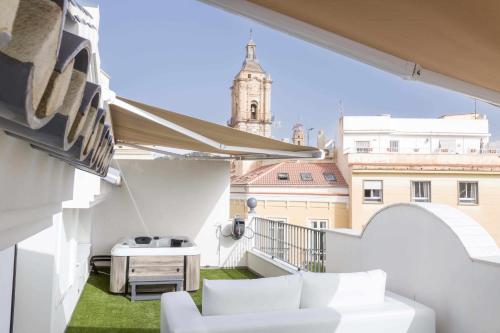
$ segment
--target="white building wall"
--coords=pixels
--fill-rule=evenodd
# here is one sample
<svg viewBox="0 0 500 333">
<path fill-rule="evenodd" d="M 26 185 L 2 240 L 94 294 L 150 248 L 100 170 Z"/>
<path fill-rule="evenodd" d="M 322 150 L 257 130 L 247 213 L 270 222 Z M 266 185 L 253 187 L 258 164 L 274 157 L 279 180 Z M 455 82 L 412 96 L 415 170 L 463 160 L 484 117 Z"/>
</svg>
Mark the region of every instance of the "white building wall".
<svg viewBox="0 0 500 333">
<path fill-rule="evenodd" d="M 14 313 L 14 333 L 35 332 L 64 332 L 88 276 L 88 257 L 90 253 L 90 216 L 88 208 L 95 204 L 96 196 L 100 194 L 100 178 L 81 172 L 77 172 L 65 163 L 51 157 L 46 153 L 31 148 L 28 143 L 6 135 L 0 130 L 0 251 L 3 253 L 18 243 Z M 88 80 L 104 84 L 104 97 L 113 95 L 108 89 L 109 79 L 101 73 L 98 49 L 98 35 L 99 13 L 98 7 L 86 7 L 92 14 L 92 19 L 73 4 L 68 4 L 70 13 L 95 26 L 95 29 L 88 24 L 72 22 L 67 15 L 65 29 L 86 38 L 90 39 L 93 51 Z M 0 284 L 0 333 L 5 333 L 7 310 L 6 306 L 10 301 L 10 288 L 7 284 Z M 13 268 L 3 260 L 2 271 Z M 7 282 L 5 278 L 0 278 L 1 282 Z"/>
<path fill-rule="evenodd" d="M 201 248 L 201 266 L 236 266 L 245 265 L 244 251 L 240 251 L 239 244 L 230 238 L 217 237 L 217 227 L 227 228 L 229 221 L 229 162 L 219 161 L 170 160 L 159 159 L 155 160 L 119 160 L 117 165 L 122 169 L 122 187 L 114 187 L 104 202 L 92 209 L 92 234 L 93 254 L 109 254 L 111 249 L 121 238 L 129 236 L 151 235 L 188 236 Z M 125 182 L 129 187 L 143 220 L 139 217 Z M 224 235 L 229 232 L 225 228 Z"/>
<path fill-rule="evenodd" d="M 14 313 L 14 333 L 43 332 L 58 333 L 64 331 L 71 318 L 89 274 L 88 267 L 88 262 L 90 254 L 90 232 L 91 225 L 89 208 L 61 208 L 59 212 L 44 219 L 43 224 L 50 226 L 18 243 Z M 94 176 L 94 182 L 100 182 L 99 178 Z M 86 188 L 82 187 L 80 192 L 84 192 Z M 87 186 L 91 188 L 96 186 Z"/>
<path fill-rule="evenodd" d="M 0 302 L 0 333 L 10 333 L 11 315 L 11 310 L 13 290 L 15 253 L 15 247 L 13 246 L 0 251 L 0 289 L 1 293 Z"/>
<path fill-rule="evenodd" d="M 327 272 L 345 272 L 362 271 L 380 268 L 387 272 L 387 289 L 424 304 L 435 310 L 437 319 L 437 332 L 443 333 L 500 332 L 500 318 L 497 313 L 500 308 L 500 252 L 491 236 L 475 221 L 460 211 L 446 205 L 432 204 L 395 204 L 380 211 L 373 216 L 363 233 L 351 230 L 327 231 L 326 243 L 327 253 Z"/>
<path fill-rule="evenodd" d="M 74 192 L 88 199 L 94 198 L 99 188 L 99 178 L 85 174 L 85 187 L 74 188 L 74 184 L 82 184 L 75 177 L 75 172 L 73 168 L 47 154 L 31 148 L 28 143 L 0 132 L 0 212 L 0 251 L 18 244 L 14 317 L 14 333 L 35 332 L 63 332 L 86 280 L 90 235 L 90 224 L 88 211 L 76 209 L 62 209 L 63 202 L 72 202 Z M 7 302 L 10 289 L 2 284 L 0 288 L 1 299 Z M 7 310 L 3 309 L 0 313 L 3 319 Z"/>
<path fill-rule="evenodd" d="M 467 154 L 472 149 L 479 151 L 482 142 L 483 147 L 487 146 L 490 137 L 488 120 L 484 118 L 479 119 L 443 118 L 434 119 L 424 118 L 417 119 L 405 118 L 393 118 L 388 115 L 380 116 L 344 116 L 340 122 L 341 128 L 339 132 L 342 137 L 339 141 L 342 145 L 341 153 L 356 153 L 356 141 L 369 141 L 372 153 L 388 153 L 391 140 L 399 141 L 399 153 L 415 153 L 426 154 L 439 152 L 440 142 L 453 140 L 456 144 L 450 153 Z"/>
<path fill-rule="evenodd" d="M 23 141 L 9 136 L 0 131 L 0 244 L 0 250 L 9 247 L 49 226 L 53 215 L 61 211 L 61 202 L 71 198 L 73 190 L 73 183 L 74 169 L 63 162 L 49 156 L 43 152 L 32 149 L 29 144 Z"/>
</svg>

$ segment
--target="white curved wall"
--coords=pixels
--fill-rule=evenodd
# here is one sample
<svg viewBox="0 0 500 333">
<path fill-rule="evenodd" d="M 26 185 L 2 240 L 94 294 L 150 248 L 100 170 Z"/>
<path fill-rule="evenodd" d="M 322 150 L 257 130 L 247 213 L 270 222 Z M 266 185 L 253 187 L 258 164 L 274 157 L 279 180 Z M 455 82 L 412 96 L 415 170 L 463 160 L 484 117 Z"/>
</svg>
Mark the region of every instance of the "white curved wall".
<svg viewBox="0 0 500 333">
<path fill-rule="evenodd" d="M 437 316 L 437 331 L 445 333 L 500 332 L 500 251 L 491 237 L 478 223 L 459 211 L 451 207 L 437 204 L 396 204 L 383 209 L 374 215 L 362 234 L 345 230 L 327 232 L 327 270 L 333 272 L 358 271 L 380 268 L 386 271 L 388 275 L 387 285 L 390 290 L 422 303 L 434 309 Z"/>
</svg>

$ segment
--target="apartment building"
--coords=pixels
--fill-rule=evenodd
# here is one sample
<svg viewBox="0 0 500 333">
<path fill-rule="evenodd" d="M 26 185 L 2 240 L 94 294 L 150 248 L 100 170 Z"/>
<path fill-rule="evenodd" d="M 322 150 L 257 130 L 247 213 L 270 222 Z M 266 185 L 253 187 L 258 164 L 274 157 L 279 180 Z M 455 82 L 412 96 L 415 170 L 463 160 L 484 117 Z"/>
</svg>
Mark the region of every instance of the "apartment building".
<svg viewBox="0 0 500 333">
<path fill-rule="evenodd" d="M 388 205 L 403 202 L 431 202 L 447 204 L 456 207 L 479 222 L 495 239 L 500 245 L 500 227 L 498 202 L 496 198 L 500 198 L 500 159 L 496 149 L 489 146 L 490 137 L 488 120 L 485 116 L 474 114 L 444 116 L 436 119 L 395 118 L 389 115 L 371 116 L 345 116 L 339 119 L 337 155 L 337 164 L 349 187 L 349 200 L 348 225 L 354 229 L 360 229 L 364 227 L 375 212 Z"/>
</svg>

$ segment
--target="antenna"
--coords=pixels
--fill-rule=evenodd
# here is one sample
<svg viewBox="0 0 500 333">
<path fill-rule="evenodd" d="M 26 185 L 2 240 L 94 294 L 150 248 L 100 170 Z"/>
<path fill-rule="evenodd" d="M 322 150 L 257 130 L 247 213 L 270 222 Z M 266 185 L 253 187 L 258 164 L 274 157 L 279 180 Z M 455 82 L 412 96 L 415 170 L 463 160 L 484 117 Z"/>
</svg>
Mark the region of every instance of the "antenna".
<svg viewBox="0 0 500 333">
<path fill-rule="evenodd" d="M 308 128 L 307 131 L 307 144 L 310 145 L 310 132 L 315 129 L 311 127 L 312 128 Z"/>
<path fill-rule="evenodd" d="M 249 34 L 249 40 L 252 40 L 253 38 L 253 30 L 251 27 Z"/>
<path fill-rule="evenodd" d="M 474 119 L 477 119 L 477 100 L 478 99 L 474 98 Z"/>
<path fill-rule="evenodd" d="M 341 118 L 342 117 L 343 117 L 344 114 L 343 105 L 342 99 L 339 99 L 338 102 L 338 112 Z"/>
</svg>

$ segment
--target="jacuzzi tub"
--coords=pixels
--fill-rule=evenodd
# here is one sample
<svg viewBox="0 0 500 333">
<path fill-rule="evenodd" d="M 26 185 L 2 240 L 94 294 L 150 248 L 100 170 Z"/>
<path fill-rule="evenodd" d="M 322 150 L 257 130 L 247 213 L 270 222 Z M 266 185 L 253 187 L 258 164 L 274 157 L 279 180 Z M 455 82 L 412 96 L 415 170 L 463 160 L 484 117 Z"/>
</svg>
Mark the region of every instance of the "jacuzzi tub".
<svg viewBox="0 0 500 333">
<path fill-rule="evenodd" d="M 111 251 L 110 291 L 113 293 L 128 293 L 129 289 L 129 278 L 132 277 L 146 280 L 159 278 L 160 280 L 182 278 L 184 279 L 184 290 L 189 291 L 193 291 L 199 289 L 200 273 L 200 250 L 193 241 L 186 237 L 160 236 L 162 237 L 152 237 L 150 242 L 141 242 L 141 237 L 128 237 L 115 244 Z M 180 246 L 172 246 L 172 240 L 177 240 Z"/>
<path fill-rule="evenodd" d="M 112 256 L 147 256 L 190 255 L 200 255 L 200 251 L 196 244 L 187 237 L 177 236 L 162 236 L 152 240 L 150 244 L 138 244 L 134 241 L 136 237 L 129 237 L 122 240 L 113 246 L 111 253 Z M 183 240 L 181 247 L 171 247 L 171 240 L 174 239 Z"/>
</svg>

